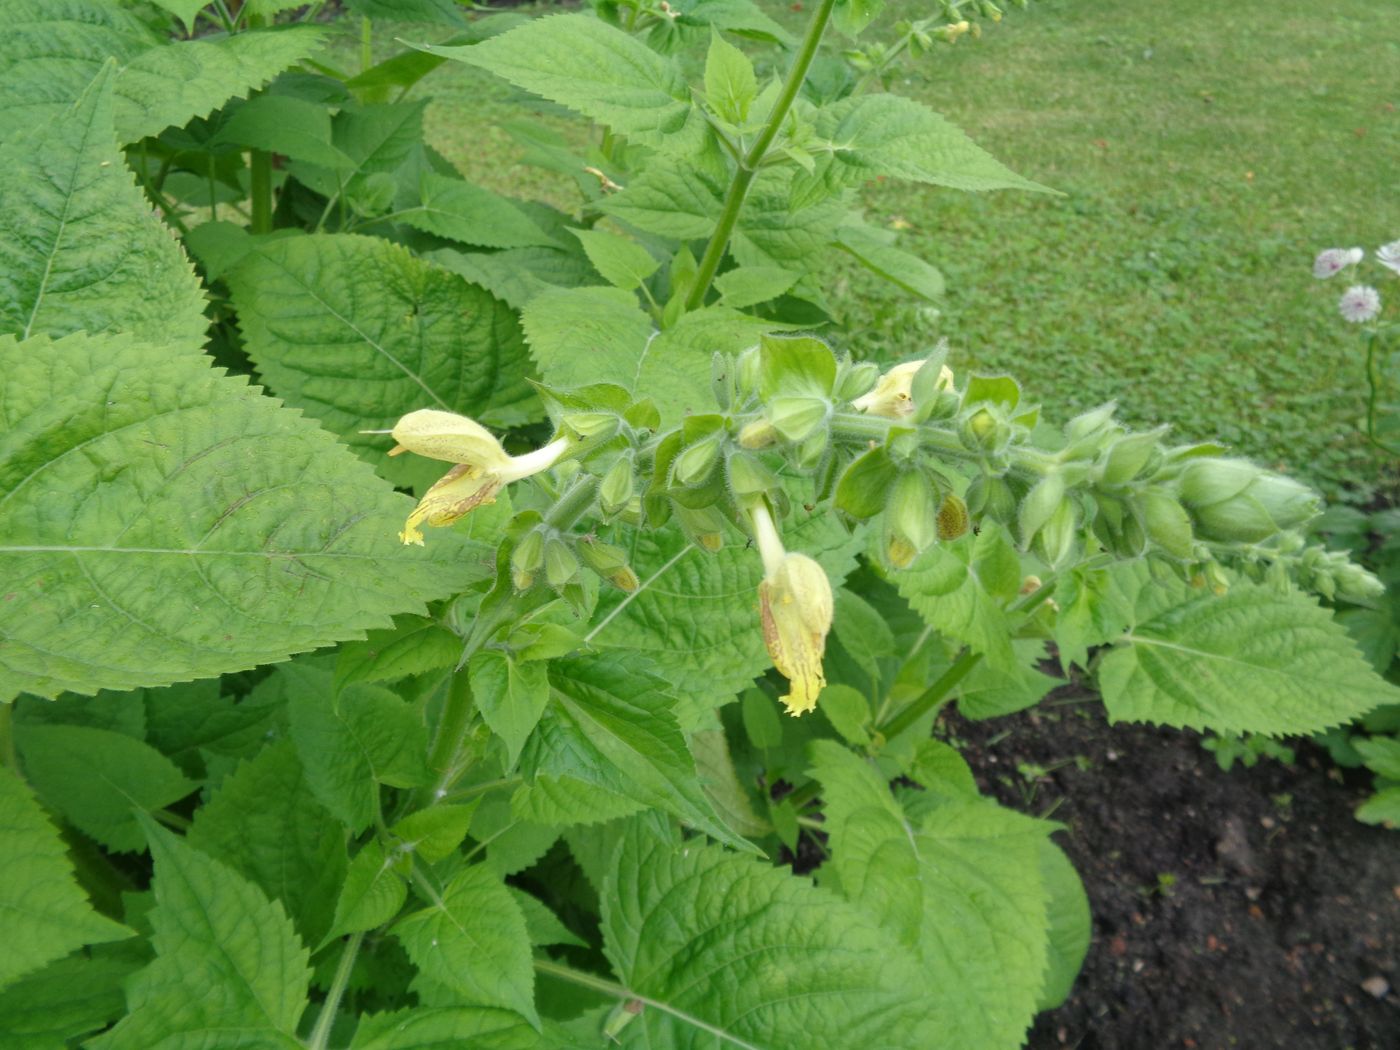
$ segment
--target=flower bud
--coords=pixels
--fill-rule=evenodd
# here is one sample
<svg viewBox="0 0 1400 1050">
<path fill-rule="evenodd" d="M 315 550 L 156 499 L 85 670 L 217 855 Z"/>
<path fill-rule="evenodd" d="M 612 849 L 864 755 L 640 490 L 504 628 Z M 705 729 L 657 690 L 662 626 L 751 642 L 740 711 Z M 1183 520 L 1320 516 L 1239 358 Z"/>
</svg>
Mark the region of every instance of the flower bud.
<svg viewBox="0 0 1400 1050">
<path fill-rule="evenodd" d="M 580 567 L 578 558 L 567 542 L 559 536 L 551 536 L 544 543 L 544 566 L 546 578 L 552 588 L 561 590 L 575 579 Z"/>
<path fill-rule="evenodd" d="M 879 367 L 872 362 L 861 362 L 850 367 L 838 381 L 836 395 L 838 400 L 853 402 L 873 388 L 880 377 Z"/>
<path fill-rule="evenodd" d="M 692 509 L 673 502 L 673 511 L 677 521 L 692 543 L 711 553 L 719 551 L 723 547 L 725 522 L 723 515 L 713 506 Z"/>
<path fill-rule="evenodd" d="M 780 480 L 758 457 L 742 452 L 735 452 L 728 457 L 727 466 L 729 488 L 738 503 L 742 504 L 745 497 L 765 494 L 780 487 Z"/>
<path fill-rule="evenodd" d="M 913 388 L 915 378 L 925 366 L 926 361 L 915 361 L 896 366 L 881 376 L 874 389 L 853 401 L 853 407 L 870 414 L 892 419 L 904 419 L 914 414 L 915 404 Z M 942 365 L 933 384 L 933 392 L 952 388 L 954 381 L 953 371 Z"/>
<path fill-rule="evenodd" d="M 937 538 L 941 541 L 949 542 L 955 540 L 968 532 L 970 525 L 968 509 L 963 499 L 953 493 L 947 493 L 938 509 L 936 522 L 937 526 Z"/>
<path fill-rule="evenodd" d="M 891 566 L 898 569 L 908 568 L 915 558 L 938 539 L 938 513 L 934 490 L 926 477 L 918 471 L 910 471 L 900 475 L 892 486 L 885 512 L 885 546 L 886 556 Z"/>
<path fill-rule="evenodd" d="M 802 442 L 825 423 L 829 412 L 829 404 L 823 397 L 774 397 L 767 406 L 767 416 L 770 423 L 781 436 L 792 442 Z"/>
<path fill-rule="evenodd" d="M 780 436 L 772 424 L 766 419 L 761 418 L 750 422 L 741 429 L 738 436 L 738 444 L 745 449 L 755 450 L 767 448 L 777 443 Z"/>
<path fill-rule="evenodd" d="M 633 497 L 635 488 L 634 466 L 630 452 L 618 458 L 608 470 L 601 480 L 598 491 L 598 499 L 600 507 L 604 514 L 611 516 L 622 512 Z"/>
<path fill-rule="evenodd" d="M 737 394 L 744 398 L 757 392 L 761 365 L 759 348 L 755 346 L 745 350 L 736 358 L 734 376 Z"/>
<path fill-rule="evenodd" d="M 528 590 L 534 583 L 536 573 L 544 564 L 544 537 L 538 529 L 533 529 L 521 538 L 511 555 L 511 566 L 512 580 L 517 590 L 522 591 Z"/>
<path fill-rule="evenodd" d="M 1100 432 L 1112 423 L 1116 407 L 1115 403 L 1109 402 L 1074 418 L 1065 427 L 1066 436 L 1074 441 Z"/>
<path fill-rule="evenodd" d="M 1197 532 L 1205 539 L 1221 542 L 1259 543 L 1279 533 L 1301 527 L 1321 512 L 1320 500 L 1310 489 L 1294 480 L 1262 469 L 1246 460 L 1209 458 L 1191 461 L 1181 473 L 1179 484 L 1182 501 L 1194 520 Z"/>
<path fill-rule="evenodd" d="M 1102 475 L 1104 483 L 1110 485 L 1122 485 L 1141 475 L 1158 450 L 1161 431 L 1152 431 L 1143 433 L 1123 436 L 1110 446 L 1104 460 Z"/>
<path fill-rule="evenodd" d="M 1070 560 L 1078 546 L 1078 516 L 1076 506 L 1069 500 L 1062 500 L 1035 537 L 1038 552 L 1045 562 L 1053 568 L 1059 568 Z"/>
<path fill-rule="evenodd" d="M 734 392 L 734 363 L 729 355 L 716 351 L 712 357 L 711 380 L 713 393 L 718 407 L 723 411 L 728 411 L 733 402 Z"/>
<path fill-rule="evenodd" d="M 671 475 L 674 484 L 683 487 L 694 487 L 702 485 L 709 479 L 718 463 L 719 459 L 722 435 L 715 433 L 689 446 L 679 453 L 673 461 Z"/>
<path fill-rule="evenodd" d="M 1066 488 L 1063 476 L 1058 473 L 1051 473 L 1038 481 L 1021 503 L 1018 514 L 1018 523 L 1023 546 L 1028 546 L 1037 534 L 1066 500 Z"/>
<path fill-rule="evenodd" d="M 965 448 L 970 450 L 994 453 L 1003 448 L 1010 435 L 1008 426 L 987 408 L 983 407 L 978 409 L 964 420 L 960 428 L 960 437 Z"/>
<path fill-rule="evenodd" d="M 639 581 L 635 573 L 628 564 L 626 551 L 615 545 L 584 537 L 577 545 L 578 556 L 588 568 L 623 591 L 630 592 L 637 590 Z"/>
<path fill-rule="evenodd" d="M 560 427 L 580 440 L 606 439 L 616 432 L 619 425 L 617 414 L 605 412 L 587 412 L 581 411 L 564 414 L 560 420 Z"/>
<path fill-rule="evenodd" d="M 1190 517 L 1177 499 L 1160 489 L 1146 489 L 1140 494 L 1136 502 L 1147 536 L 1166 552 L 1177 558 L 1185 560 L 1193 556 L 1195 544 Z"/>
<path fill-rule="evenodd" d="M 973 479 L 967 491 L 967 504 L 971 515 L 980 518 L 987 518 L 1009 525 L 1016 518 L 1018 502 L 1008 482 L 1002 477 L 983 474 Z"/>
</svg>

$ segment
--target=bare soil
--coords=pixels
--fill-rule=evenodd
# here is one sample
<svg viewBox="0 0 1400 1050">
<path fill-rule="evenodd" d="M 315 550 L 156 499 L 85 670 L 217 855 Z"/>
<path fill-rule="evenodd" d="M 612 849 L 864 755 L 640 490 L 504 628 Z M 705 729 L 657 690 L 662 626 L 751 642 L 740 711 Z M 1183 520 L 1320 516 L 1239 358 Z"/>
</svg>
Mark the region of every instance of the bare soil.
<svg viewBox="0 0 1400 1050">
<path fill-rule="evenodd" d="M 1029 1039 L 1030 1050 L 1164 1050 L 1168 1048 L 1266 1050 L 1398 1050 L 1400 1037 L 1400 833 L 1355 822 L 1351 810 L 1366 793 L 1367 778 L 1342 774 L 1320 750 L 1304 743 L 1291 766 L 1264 758 L 1254 767 L 1222 771 L 1196 734 L 1135 726 L 1109 726 L 1099 701 L 1069 686 L 1032 711 L 982 723 L 946 714 L 937 732 L 959 743 L 984 789 L 1006 804 L 1068 825 L 1057 837 L 1083 878 L 1094 914 L 1094 939 L 1076 988 L 1065 1005 L 1040 1017 Z"/>
</svg>

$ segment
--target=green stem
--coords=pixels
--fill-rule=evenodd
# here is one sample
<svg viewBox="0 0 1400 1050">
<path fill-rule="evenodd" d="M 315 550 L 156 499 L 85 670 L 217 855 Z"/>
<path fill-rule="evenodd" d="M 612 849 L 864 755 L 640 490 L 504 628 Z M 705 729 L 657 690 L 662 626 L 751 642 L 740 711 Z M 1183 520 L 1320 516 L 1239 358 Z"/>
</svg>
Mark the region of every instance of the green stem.
<svg viewBox="0 0 1400 1050">
<path fill-rule="evenodd" d="M 189 819 L 164 809 L 153 809 L 149 814 L 159 822 L 170 828 L 183 832 L 189 831 L 192 825 Z"/>
<path fill-rule="evenodd" d="M 668 1004 L 639 995 L 619 983 L 545 959 L 536 958 L 533 962 L 535 971 L 621 1000 L 633 1000 L 671 1016 L 688 1025 L 712 1035 L 719 1041 L 744 1050 L 760 1050 L 756 1046 L 724 1030 Z"/>
<path fill-rule="evenodd" d="M 1387 443 L 1377 435 L 1377 422 L 1382 382 L 1379 362 L 1377 358 L 1377 345 L 1381 342 L 1378 331 L 1367 332 L 1367 349 L 1366 370 L 1369 389 L 1366 408 L 1367 417 L 1366 430 L 1368 438 L 1373 445 L 1393 455 L 1400 455 L 1400 448 Z"/>
<path fill-rule="evenodd" d="M 211 153 L 208 159 L 207 177 L 209 194 L 209 203 L 212 221 L 218 221 L 217 200 L 217 189 L 215 159 Z"/>
<path fill-rule="evenodd" d="M 309 1050 L 325 1050 L 341 1000 L 348 983 L 365 934 L 361 931 L 352 935 L 346 943 L 321 1011 L 307 1044 Z"/>
<path fill-rule="evenodd" d="M 555 528 L 565 530 L 574 525 L 592 503 L 597 493 L 598 479 L 586 474 L 580 476 L 559 498 L 555 504 L 544 516 L 544 521 Z"/>
<path fill-rule="evenodd" d="M 426 808 L 442 798 L 459 772 L 457 768 L 462 747 L 470 731 L 475 709 L 468 676 L 464 671 L 459 671 L 453 677 L 430 752 L 428 765 L 434 774 L 434 782 L 428 787 L 420 790 L 414 809 Z"/>
<path fill-rule="evenodd" d="M 264 150 L 250 150 L 249 158 L 251 209 L 251 232 L 255 234 L 263 234 L 272 232 L 272 155 Z"/>
<path fill-rule="evenodd" d="M 764 129 L 739 164 L 727 193 L 717 226 L 699 263 L 694 283 L 684 304 L 687 310 L 697 309 L 702 304 L 725 253 L 751 183 L 778 133 L 803 83 L 817 52 L 836 0 L 822 0 L 809 24 L 806 35 Z"/>
</svg>

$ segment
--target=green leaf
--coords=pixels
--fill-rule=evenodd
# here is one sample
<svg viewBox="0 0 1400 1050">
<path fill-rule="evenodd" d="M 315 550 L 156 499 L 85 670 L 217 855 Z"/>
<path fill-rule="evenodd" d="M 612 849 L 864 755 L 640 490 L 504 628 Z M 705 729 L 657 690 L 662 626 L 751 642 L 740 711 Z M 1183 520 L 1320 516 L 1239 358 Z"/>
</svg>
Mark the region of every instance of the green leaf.
<svg viewBox="0 0 1400 1050">
<path fill-rule="evenodd" d="M 930 301 L 940 300 L 945 290 L 943 276 L 937 269 L 918 257 L 893 246 L 894 235 L 865 225 L 848 223 L 838 228 L 835 238 L 836 246 L 845 250 L 870 271 L 910 293 Z"/>
<path fill-rule="evenodd" d="M 521 310 L 536 296 L 552 288 L 578 287 L 596 282 L 596 276 L 585 255 L 556 249 L 533 247 L 498 251 L 463 253 L 449 248 L 427 252 L 424 257 L 480 285 L 513 307 Z"/>
<path fill-rule="evenodd" d="M 770 832 L 771 828 L 755 811 L 750 793 L 740 781 L 733 762 L 725 732 L 717 723 L 714 728 L 699 730 L 690 735 L 689 742 L 703 790 L 716 811 L 727 825 L 747 837 L 760 837 Z"/>
<path fill-rule="evenodd" d="M 712 30 L 711 43 L 707 54 L 704 77 L 706 100 L 713 112 L 723 120 L 736 125 L 743 124 L 747 119 L 750 106 L 758 94 L 758 84 L 752 63 L 740 50 L 724 40 L 717 30 Z"/>
<path fill-rule="evenodd" d="M 1049 921 L 1047 973 L 1035 1007 L 1038 1011 L 1057 1008 L 1067 999 L 1084 961 L 1092 936 L 1092 917 L 1088 900 L 1078 873 L 1063 852 L 1049 838 L 1041 842 L 1040 857 L 1040 873 L 1048 896 L 1047 915 Z"/>
<path fill-rule="evenodd" d="M 211 146 L 230 144 L 281 154 L 292 159 L 330 168 L 352 168 L 355 163 L 332 144 L 331 112 L 328 106 L 297 97 L 269 93 L 258 96 L 239 106 L 230 108 L 218 131 L 210 141 Z"/>
<path fill-rule="evenodd" d="M 481 561 L 488 547 L 467 538 L 471 529 L 491 529 L 491 514 L 438 536 L 426 550 L 406 550 L 395 537 L 413 501 L 398 495 L 309 421 L 249 388 L 245 378 L 221 377 L 202 358 L 112 337 L 73 336 L 61 341 L 0 342 L 0 574 L 11 600 L 0 602 L 0 696 L 133 688 L 245 669 L 389 625 L 392 613 L 423 612 L 423 601 L 457 592 L 491 572 Z"/>
<path fill-rule="evenodd" d="M 250 91 L 264 85 L 284 70 L 319 50 L 326 32 L 317 26 L 299 25 L 245 31 L 215 39 L 182 41 L 143 52 L 122 69 L 116 79 L 116 131 L 122 143 L 136 142 L 172 126 L 180 127 L 197 117 L 205 117 L 232 98 L 246 96 Z"/>
<path fill-rule="evenodd" d="M 466 47 L 421 46 L 424 51 L 467 63 L 500 75 L 515 85 L 604 124 L 643 145 L 663 146 L 685 126 L 691 110 L 689 87 L 677 66 L 624 32 L 588 14 L 565 14 L 542 17 L 484 42 Z"/>
<path fill-rule="evenodd" d="M 1381 790 L 1361 804 L 1355 812 L 1356 819 L 1364 823 L 1394 827 L 1400 827 L 1400 786 L 1391 786 Z"/>
<path fill-rule="evenodd" d="M 297 683 L 288 706 L 291 734 L 304 767 L 308 784 L 318 801 L 356 835 L 374 820 L 380 783 L 404 788 L 425 783 L 428 777 L 425 762 L 427 736 L 421 713 L 387 688 L 358 682 L 336 692 L 328 673 L 303 669 L 296 673 Z"/>
<path fill-rule="evenodd" d="M 460 26 L 466 23 L 458 0 L 347 0 L 346 6 L 355 13 L 367 18 L 401 22 L 445 24 Z"/>
<path fill-rule="evenodd" d="M 986 523 L 978 535 L 968 534 L 950 543 L 939 543 L 926 550 L 909 568 L 897 574 L 898 590 L 935 630 L 985 654 L 993 666 L 1012 666 L 1011 625 L 1004 606 L 1018 594 L 1021 578 L 1019 559 L 1002 526 Z"/>
<path fill-rule="evenodd" d="M 260 373 L 277 394 L 314 417 L 374 461 L 385 465 L 388 445 L 381 435 L 360 435 L 362 430 L 391 428 L 402 415 L 419 408 L 433 408 L 466 414 L 488 425 L 514 425 L 534 415 L 534 396 L 526 381 L 528 364 L 514 313 L 486 292 L 382 239 L 334 233 L 260 244 L 227 278 L 247 348 Z"/>
<path fill-rule="evenodd" d="M 205 338 L 204 297 L 187 258 L 135 184 L 116 145 L 112 121 L 111 69 L 105 69 L 72 107 L 11 137 L 0 148 L 0 164 L 8 174 L 0 189 L 0 332 L 25 339 L 42 334 L 57 336 L 84 329 L 91 333 L 116 331 L 194 351 Z"/>
<path fill-rule="evenodd" d="M 466 1047 L 476 1050 L 534 1050 L 539 1044 L 538 1035 L 520 1015 L 509 1011 L 485 1007 L 452 1007 L 404 1009 L 393 1013 L 369 1014 L 361 1017 L 350 1050 L 461 1050 Z"/>
<path fill-rule="evenodd" d="M 423 139 L 422 122 L 426 101 L 343 107 L 332 120 L 332 145 L 352 163 L 348 169 L 340 164 L 330 167 L 296 162 L 291 167 L 291 173 L 296 179 L 324 196 L 334 199 L 342 196 L 352 200 L 360 194 L 373 177 L 396 174 L 421 148 Z"/>
<path fill-rule="evenodd" d="M 406 902 L 407 885 L 400 869 L 405 858 L 401 854 L 387 852 L 380 840 L 372 839 L 363 846 L 350 863 L 335 906 L 333 919 L 323 943 L 348 934 L 374 929 L 392 920 Z"/>
<path fill-rule="evenodd" d="M 339 648 L 335 676 L 337 688 L 359 681 L 373 682 L 397 680 L 401 678 L 454 667 L 462 652 L 462 639 L 432 618 L 419 616 L 397 617 L 393 628 L 368 632 L 363 641 L 344 644 Z"/>
<path fill-rule="evenodd" d="M 521 322 L 532 353 L 547 384 L 558 389 L 567 390 L 598 382 L 613 382 L 633 391 L 653 333 L 652 323 L 631 293 L 616 288 L 588 287 L 547 290 L 533 298 L 522 312 Z"/>
<path fill-rule="evenodd" d="M 0 1044 L 10 1050 L 49 1050 L 76 1045 L 80 1037 L 104 1028 L 123 1014 L 125 1007 L 122 985 L 141 964 L 133 955 L 92 957 L 76 954 L 59 960 L 7 986 L 0 994 Z M 12 940 L 6 949 L 13 950 Z"/>
<path fill-rule="evenodd" d="M 194 40 L 172 41 L 160 38 L 112 3 L 95 0 L 6 0 L 7 34 L 0 46 L 0 141 L 22 130 L 46 125 L 77 100 L 110 59 L 118 65 L 113 79 L 116 132 L 122 143 L 129 143 L 207 115 L 231 98 L 244 96 L 320 48 L 326 31 L 310 25 L 260 29 Z"/>
<path fill-rule="evenodd" d="M 891 177 L 973 191 L 1010 188 L 1050 192 L 1047 188 L 1015 174 L 970 140 L 963 132 L 927 107 L 911 99 L 887 92 L 852 96 L 818 110 L 815 117 L 815 135 L 831 143 L 831 149 L 818 154 L 814 176 L 798 178 L 799 198 L 810 192 L 808 187 L 819 186 L 827 193 L 881 176 Z"/>
<path fill-rule="evenodd" d="M 661 265 L 643 246 L 634 241 L 601 230 L 571 229 L 571 233 L 578 239 L 592 264 L 608 282 L 618 288 L 629 291 L 639 288 Z"/>
<path fill-rule="evenodd" d="M 546 662 L 521 663 L 500 650 L 488 649 L 477 653 L 468 665 L 472 694 L 478 710 L 489 728 L 500 737 L 506 748 L 507 756 L 506 770 L 514 769 L 522 748 L 537 724 L 549 700 L 550 690 Z"/>
<path fill-rule="evenodd" d="M 276 709 L 248 700 L 240 703 L 234 696 L 220 696 L 220 682 L 214 678 L 192 683 L 184 683 L 167 688 L 143 691 L 147 741 L 194 779 L 204 779 L 209 758 L 216 756 L 238 756 L 255 754 L 266 741 Z"/>
<path fill-rule="evenodd" d="M 38 724 L 16 726 L 16 742 L 23 760 L 25 775 L 43 799 L 75 826 L 113 851 L 125 852 L 140 851 L 145 843 L 135 815 L 164 807 L 191 794 L 196 788 L 170 760 L 145 743 L 120 733 L 88 727 Z"/>
<path fill-rule="evenodd" d="M 447 884 L 440 898 L 430 906 L 399 921 L 393 931 L 422 975 L 484 1005 L 507 1007 L 538 1025 L 534 1002 L 534 974 L 525 920 L 509 891 L 491 865 L 479 864 L 464 869 Z"/>
<path fill-rule="evenodd" d="M 1381 679 L 1365 661 L 1343 628 L 1311 598 L 1239 581 L 1220 597 L 1173 580 L 1145 589 L 1139 598 L 1135 622 L 1099 666 L 1099 683 L 1112 721 L 1137 721 L 1239 734 L 1306 735 L 1352 720 L 1375 706 L 1400 701 L 1400 690 Z"/>
<path fill-rule="evenodd" d="M 0 881 L 0 913 L 5 914 L 5 950 L 0 953 L 0 988 L 86 944 L 120 940 L 132 932 L 94 911 L 77 885 L 61 838 L 21 780 L 8 768 L 0 767 L 0 856 L 6 857 L 6 877 Z M 0 1033 L 12 1016 L 4 1006 L 8 997 L 0 997 Z"/>
<path fill-rule="evenodd" d="M 281 902 L 307 944 L 316 944 L 330 927 L 334 899 L 347 870 L 343 832 L 309 790 L 293 743 L 285 739 L 271 745 L 225 778 L 208 802 L 197 810 L 186 842 L 259 886 L 270 898 Z"/>
<path fill-rule="evenodd" d="M 714 286 L 720 292 L 722 305 L 736 309 L 740 309 L 772 300 L 789 290 L 798 279 L 799 275 L 778 267 L 762 266 L 741 266 L 727 272 L 715 279 Z"/>
<path fill-rule="evenodd" d="M 87 1044 L 95 1050 L 148 1050 L 156 1046 L 251 1046 L 289 1049 L 302 1045 L 294 1038 L 298 1020 L 304 1009 L 311 974 L 307 954 L 279 904 L 269 901 L 256 886 L 142 817 L 154 862 L 155 907 L 150 915 L 156 959 L 127 984 L 128 1016 L 109 1032 Z"/>
<path fill-rule="evenodd" d="M 700 727 L 708 710 L 729 700 L 770 666 L 757 609 L 757 588 L 764 575 L 761 562 L 755 553 L 736 543 L 712 554 L 691 545 L 678 527 L 639 531 L 631 541 L 631 563 L 643 585 L 631 595 L 601 593 L 593 641 L 598 647 L 647 662 L 669 681 L 681 704 L 676 713 L 684 731 Z M 800 514 L 783 536 L 789 547 L 817 558 L 835 584 L 852 570 L 860 539 L 853 539 L 830 515 L 815 514 L 803 520 Z"/>
<path fill-rule="evenodd" d="M 493 248 L 548 247 L 556 245 L 556 241 L 510 199 L 468 182 L 426 170 L 420 177 L 420 204 L 396 215 L 399 220 L 423 231 L 467 244 Z"/>
<path fill-rule="evenodd" d="M 1011 665 L 1000 665 L 982 661 L 974 668 L 957 688 L 958 711 L 966 718 L 977 720 L 1001 716 L 1023 710 L 1036 704 L 1051 690 L 1064 682 L 1040 671 L 1037 666 L 1045 657 L 1045 645 L 1037 640 L 1018 640 L 1012 643 L 1015 660 Z"/>
<path fill-rule="evenodd" d="M 175 15 L 185 25 L 187 32 L 194 28 L 196 14 L 206 6 L 207 0 L 152 0 L 157 6 Z"/>
<path fill-rule="evenodd" d="M 518 789 L 511 797 L 511 813 L 521 820 L 552 826 L 583 825 L 601 823 L 631 815 L 646 807 L 643 802 L 571 776 L 551 776 L 537 775 L 533 782 Z"/>
<path fill-rule="evenodd" d="M 884 0 L 845 0 L 834 8 L 832 19 L 834 26 L 844 35 L 852 39 L 857 38 L 884 9 Z"/>
<path fill-rule="evenodd" d="M 686 160 L 656 157 L 631 179 L 623 190 L 603 198 L 595 204 L 605 214 L 645 232 L 681 240 L 691 240 L 707 236 L 713 231 L 723 206 L 724 184 Z"/>
<path fill-rule="evenodd" d="M 739 849 L 752 848 L 722 823 L 700 787 L 693 759 L 673 713 L 674 702 L 662 680 L 610 654 L 554 661 L 549 670 L 554 695 L 525 751 L 521 764 L 531 782 L 537 775 L 568 776 L 671 813 L 701 831 Z"/>
<path fill-rule="evenodd" d="M 717 847 L 664 841 L 632 826 L 622 843 L 602 892 L 605 951 L 621 979 L 647 1006 L 623 1033 L 628 1045 L 688 1048 L 728 1046 L 782 1050 L 811 1048 L 814 1038 L 831 1047 L 927 1048 L 946 1044 L 927 1014 L 928 989 L 912 958 L 853 906 L 760 860 L 729 854 Z"/>
<path fill-rule="evenodd" d="M 1400 738 L 1376 736 L 1374 737 L 1358 737 L 1352 740 L 1352 745 L 1361 757 L 1366 767 L 1382 778 L 1400 781 Z"/>
<path fill-rule="evenodd" d="M 813 746 L 817 777 L 822 781 L 833 860 L 844 896 L 866 908 L 904 943 L 915 943 L 930 989 L 924 1007 L 940 1036 L 939 1044 L 951 1047 L 1019 1047 L 1035 1011 L 1047 961 L 1047 896 L 1040 873 L 1042 844 L 1053 827 L 979 799 L 945 799 L 915 824 L 905 815 L 873 767 L 832 742 L 819 742 Z"/>
<path fill-rule="evenodd" d="M 507 887 L 520 910 L 525 920 L 531 944 L 537 946 L 570 945 L 587 948 L 588 944 L 567 928 L 548 906 L 530 894 L 515 887 Z"/>
<path fill-rule="evenodd" d="M 413 813 L 394 824 L 390 830 L 391 834 L 402 840 L 403 848 L 412 851 L 429 863 L 441 860 L 454 853 L 466 836 L 479 802 L 479 798 L 464 805 L 434 804 L 429 808 Z"/>
</svg>

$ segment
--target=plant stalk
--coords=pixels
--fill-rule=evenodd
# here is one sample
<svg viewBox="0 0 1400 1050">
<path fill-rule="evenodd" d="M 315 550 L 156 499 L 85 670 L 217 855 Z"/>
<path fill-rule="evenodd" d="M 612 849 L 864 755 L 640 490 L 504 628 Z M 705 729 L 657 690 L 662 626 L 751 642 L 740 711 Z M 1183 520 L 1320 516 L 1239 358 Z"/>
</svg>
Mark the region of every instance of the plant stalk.
<svg viewBox="0 0 1400 1050">
<path fill-rule="evenodd" d="M 361 931 L 351 935 L 345 946 L 322 1008 L 307 1044 L 309 1050 L 325 1050 L 340 1002 L 346 988 L 365 934 Z"/>
<path fill-rule="evenodd" d="M 817 52 L 836 0 L 822 0 L 810 22 L 802 44 L 764 129 L 740 162 L 727 192 L 720 218 L 698 265 L 695 280 L 684 304 L 687 312 L 701 306 L 723 258 L 750 186 L 769 148 L 776 137 L 803 83 Z"/>
<path fill-rule="evenodd" d="M 250 150 L 249 159 L 251 210 L 251 232 L 255 234 L 264 234 L 272 232 L 272 161 L 271 154 L 263 150 Z"/>
<path fill-rule="evenodd" d="M 453 676 L 428 760 L 429 769 L 434 773 L 434 782 L 427 788 L 421 789 L 413 808 L 422 809 L 434 804 L 443 796 L 454 778 L 462 747 L 470 730 L 475 708 L 468 675 L 465 671 L 458 671 Z"/>
</svg>

